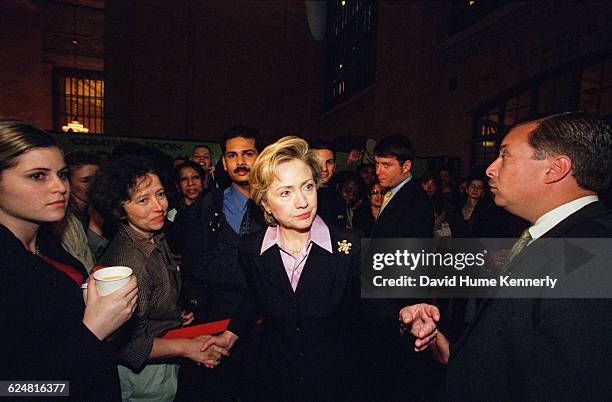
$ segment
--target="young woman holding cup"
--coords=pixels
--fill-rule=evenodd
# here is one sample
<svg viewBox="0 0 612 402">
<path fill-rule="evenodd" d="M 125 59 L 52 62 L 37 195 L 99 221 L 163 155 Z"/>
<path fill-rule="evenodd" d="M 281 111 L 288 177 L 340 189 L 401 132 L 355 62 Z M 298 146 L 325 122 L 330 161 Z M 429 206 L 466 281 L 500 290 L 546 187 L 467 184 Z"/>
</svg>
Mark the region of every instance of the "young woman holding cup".
<svg viewBox="0 0 612 402">
<path fill-rule="evenodd" d="M 57 141 L 44 131 L 22 122 L 0 119 L 0 245 L 0 320 L 2 327 L 0 338 L 0 379 L 7 380 L 69 381 L 69 395 L 76 400 L 116 400 L 119 394 L 115 363 L 115 353 L 105 339 L 127 321 L 135 309 L 138 289 L 136 281 L 132 280 L 120 290 L 104 298 L 90 289 L 86 308 L 81 295 L 80 285 L 87 278 L 87 273 L 79 261 L 67 253 L 46 225 L 61 220 L 64 216 L 69 194 L 69 188 L 63 154 Z"/>
<path fill-rule="evenodd" d="M 170 329 L 190 324 L 193 320 L 193 314 L 187 314 L 179 309 L 179 295 L 181 283 L 180 273 L 172 257 L 162 231 L 168 204 L 165 191 L 156 168 L 150 161 L 134 156 L 126 156 L 112 162 L 100 170 L 92 186 L 91 202 L 109 221 L 118 223 L 118 232 L 100 260 L 101 264 L 109 266 L 123 266 L 131 268 L 137 279 L 140 293 L 138 306 L 129 327 L 119 336 L 124 338 L 120 351 L 120 361 L 119 372 L 123 399 L 172 400 L 176 392 L 178 369 L 175 358 L 184 357 L 200 363 L 216 365 L 221 355 L 228 353 L 216 346 L 201 352 L 204 338 L 184 339 L 162 339 L 163 335 Z"/>
</svg>

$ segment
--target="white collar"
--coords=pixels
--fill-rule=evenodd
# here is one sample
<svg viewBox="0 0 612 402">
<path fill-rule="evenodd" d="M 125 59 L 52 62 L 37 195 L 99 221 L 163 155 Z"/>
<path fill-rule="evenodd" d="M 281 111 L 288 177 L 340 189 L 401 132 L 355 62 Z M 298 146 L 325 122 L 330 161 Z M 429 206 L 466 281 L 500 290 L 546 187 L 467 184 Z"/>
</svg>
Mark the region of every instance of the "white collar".
<svg viewBox="0 0 612 402">
<path fill-rule="evenodd" d="M 559 223 L 577 211 L 589 204 L 599 201 L 599 198 L 595 195 L 588 196 L 585 196 L 569 202 L 557 207 L 538 218 L 534 225 L 528 229 L 533 240 L 537 239 L 546 233 Z"/>
</svg>

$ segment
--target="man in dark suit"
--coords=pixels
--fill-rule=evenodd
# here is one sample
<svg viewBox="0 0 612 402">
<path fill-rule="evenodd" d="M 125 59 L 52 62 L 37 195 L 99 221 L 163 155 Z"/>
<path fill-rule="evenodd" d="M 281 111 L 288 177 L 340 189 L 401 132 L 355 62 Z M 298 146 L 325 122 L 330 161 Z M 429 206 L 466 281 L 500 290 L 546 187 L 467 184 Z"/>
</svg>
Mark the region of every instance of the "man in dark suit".
<svg viewBox="0 0 612 402">
<path fill-rule="evenodd" d="M 180 215 L 177 223 L 183 230 L 185 245 L 182 255 L 182 268 L 186 288 L 202 289 L 187 295 L 186 302 L 191 303 L 198 321 L 213 321 L 227 318 L 232 315 L 246 284 L 238 265 L 237 247 L 242 236 L 264 228 L 263 218 L 250 199 L 249 175 L 251 167 L 257 157 L 261 139 L 257 131 L 247 127 L 235 126 L 225 131 L 221 142 L 223 165 L 231 180 L 231 184 L 227 189 L 211 191 L 199 199 Z"/>
<path fill-rule="evenodd" d="M 374 151 L 374 157 L 376 164 L 376 173 L 381 186 L 387 189 L 379 215 L 375 224 L 372 237 L 379 238 L 432 238 L 434 225 L 432 206 L 417 180 L 413 180 L 411 172 L 414 150 L 410 141 L 405 135 L 393 135 L 382 139 L 377 145 Z"/>
<path fill-rule="evenodd" d="M 599 290 L 610 286 L 609 262 L 610 249 L 604 239 L 581 242 L 579 250 L 566 247 L 569 240 L 561 242 L 557 238 L 604 238 L 608 240 L 612 237 L 612 216 L 598 199 L 597 193 L 609 185 L 612 173 L 612 131 L 604 122 L 584 113 L 564 113 L 521 124 L 509 131 L 500 148 L 500 156 L 486 169 L 496 204 L 532 223 L 514 246 L 503 274 L 515 278 L 552 276 L 558 280 L 554 297 L 551 289 L 528 290 L 529 299 L 503 298 L 506 290 L 499 288 L 495 296 L 485 301 L 475 320 L 469 325 L 456 345 L 450 345 L 444 335 L 433 330 L 440 314 L 433 306 L 425 305 L 408 306 L 399 313 L 403 321 L 412 324 L 412 333 L 418 337 L 415 345 L 420 351 L 431 343 L 434 355 L 442 362 L 448 362 L 447 391 L 451 400 L 603 400 L 612 397 L 612 358 L 612 301 L 608 298 L 571 298 L 567 297 L 604 297 Z"/>
<path fill-rule="evenodd" d="M 336 168 L 336 152 L 329 142 L 321 139 L 314 142 L 310 146 L 320 161 L 321 169 L 321 185 L 317 191 L 319 208 L 317 212 L 327 225 L 332 225 L 341 228 L 345 228 L 346 224 L 346 209 L 345 202 L 336 190 L 336 183 L 334 179 L 334 175 Z"/>
<path fill-rule="evenodd" d="M 242 126 L 235 126 L 226 130 L 221 141 L 223 167 L 231 180 L 231 185 L 224 190 L 215 189 L 201 197 L 178 216 L 176 224 L 182 228 L 185 241 L 181 266 L 184 280 L 183 297 L 188 310 L 194 311 L 197 322 L 208 322 L 232 317 L 246 287 L 246 281 L 238 263 L 238 246 L 243 236 L 263 229 L 265 225 L 261 211 L 250 198 L 249 174 L 251 168 L 257 157 L 262 143 L 260 135 L 256 130 Z M 195 400 L 202 397 L 201 390 L 208 389 L 207 397 L 213 400 L 233 396 L 239 397 L 237 389 L 243 374 L 253 363 L 248 359 L 250 345 L 244 343 L 241 350 L 237 350 L 225 366 L 214 373 L 187 363 L 183 365 L 177 400 Z"/>
<path fill-rule="evenodd" d="M 433 237 L 434 219 L 432 206 L 417 180 L 413 179 L 411 170 L 415 152 L 409 139 L 402 135 L 393 135 L 382 139 L 375 148 L 374 155 L 377 176 L 381 186 L 387 189 L 379 215 L 375 223 L 371 238 L 429 238 Z M 368 333 L 376 339 L 369 345 L 376 345 L 377 351 L 373 351 L 369 364 L 370 391 L 372 398 L 393 399 L 408 393 L 415 399 L 419 397 L 412 391 L 414 384 L 421 384 L 431 376 L 431 366 L 423 370 L 423 365 L 431 365 L 431 360 L 415 354 L 405 346 L 405 340 L 401 337 L 397 320 L 397 310 L 406 304 L 417 302 L 399 299 L 371 299 L 361 301 L 368 326 L 372 329 Z M 420 372 L 427 372 L 422 378 L 418 376 Z"/>
</svg>

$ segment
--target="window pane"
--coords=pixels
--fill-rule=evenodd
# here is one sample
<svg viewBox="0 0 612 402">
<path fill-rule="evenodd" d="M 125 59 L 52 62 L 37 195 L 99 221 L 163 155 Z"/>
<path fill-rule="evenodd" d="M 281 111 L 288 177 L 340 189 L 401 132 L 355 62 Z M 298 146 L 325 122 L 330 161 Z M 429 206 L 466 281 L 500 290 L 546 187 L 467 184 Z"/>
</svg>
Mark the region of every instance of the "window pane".
<svg viewBox="0 0 612 402">
<path fill-rule="evenodd" d="M 376 18 L 377 2 L 373 0 L 339 0 L 328 3 L 328 27 L 327 32 L 332 34 L 325 36 L 325 91 L 324 108 L 329 109 L 348 99 L 353 95 L 368 87 L 375 80 L 376 50 Z"/>
<path fill-rule="evenodd" d="M 81 70 L 62 70 L 54 76 L 56 76 L 55 84 L 57 88 L 58 99 L 54 100 L 58 106 L 56 109 L 59 114 L 55 117 L 56 125 L 56 129 L 60 130 L 64 126 L 74 120 L 78 120 L 91 133 L 103 133 L 103 106 L 104 108 L 103 98 L 104 94 L 103 87 L 104 80 L 100 79 L 100 73 L 96 72 L 85 72 Z"/>
<path fill-rule="evenodd" d="M 601 95 L 598 113 L 602 115 L 611 114 L 612 114 L 612 86 L 601 91 Z"/>
<path fill-rule="evenodd" d="M 601 73 L 602 65 L 598 64 L 593 66 L 588 67 L 583 70 L 581 82 L 581 87 L 580 91 L 583 92 L 599 88 L 601 79 Z"/>
</svg>

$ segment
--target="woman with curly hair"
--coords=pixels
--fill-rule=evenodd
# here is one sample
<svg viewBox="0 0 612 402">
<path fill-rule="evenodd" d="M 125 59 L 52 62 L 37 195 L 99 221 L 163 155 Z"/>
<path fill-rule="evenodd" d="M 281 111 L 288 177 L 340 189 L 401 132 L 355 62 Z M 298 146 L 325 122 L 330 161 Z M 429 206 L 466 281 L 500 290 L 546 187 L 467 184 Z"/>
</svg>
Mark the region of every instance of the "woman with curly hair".
<svg viewBox="0 0 612 402">
<path fill-rule="evenodd" d="M 123 343 L 119 351 L 121 364 L 119 370 L 123 399 L 173 400 L 177 386 L 178 366 L 175 358 L 184 357 L 200 363 L 216 364 L 223 351 L 218 346 L 201 351 L 205 338 L 183 339 L 162 339 L 168 330 L 190 324 L 194 316 L 181 311 L 178 304 L 181 282 L 180 273 L 170 254 L 169 248 L 162 231 L 169 203 L 159 175 L 150 161 L 134 156 L 126 156 L 112 162 L 100 170 L 92 187 L 91 202 L 108 220 L 119 222 L 118 232 L 100 260 L 103 265 L 118 265 L 132 268 L 140 290 L 140 297 L 137 308 L 128 328 L 121 334 Z"/>
</svg>

